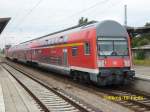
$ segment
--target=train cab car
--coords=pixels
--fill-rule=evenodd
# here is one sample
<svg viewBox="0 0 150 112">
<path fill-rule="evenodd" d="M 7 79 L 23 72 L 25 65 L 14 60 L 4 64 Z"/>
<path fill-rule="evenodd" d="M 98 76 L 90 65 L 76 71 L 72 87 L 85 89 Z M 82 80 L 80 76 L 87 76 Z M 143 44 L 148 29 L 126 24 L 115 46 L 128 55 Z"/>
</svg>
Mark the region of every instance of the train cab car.
<svg viewBox="0 0 150 112">
<path fill-rule="evenodd" d="M 133 78 L 135 73 L 132 69 L 131 71 L 132 65 L 130 40 L 130 38 L 126 30 L 123 26 L 116 22 L 111 20 L 101 21 L 103 22 L 94 23 L 78 27 L 74 27 L 64 30 L 60 31 L 35 39 L 19 44 L 14 47 L 9 48 L 7 52 L 7 57 L 28 63 L 28 62 L 32 63 L 36 63 L 37 65 L 42 67 L 46 67 L 51 70 L 67 75 L 71 77 L 75 80 L 79 80 L 84 82 L 88 82 L 92 81 L 99 85 L 103 85 L 122 84 Z"/>
<path fill-rule="evenodd" d="M 97 60 L 99 71 L 98 75 L 97 76 L 98 79 L 96 79 L 99 83 L 103 85 L 116 84 L 126 83 L 126 81 L 133 77 L 135 74 L 133 70 L 131 70 L 132 66 L 131 48 L 130 43 L 130 38 L 125 28 L 118 23 L 113 21 L 105 21 L 97 25 L 96 29 L 97 33 L 97 54 L 98 58 Z"/>
</svg>

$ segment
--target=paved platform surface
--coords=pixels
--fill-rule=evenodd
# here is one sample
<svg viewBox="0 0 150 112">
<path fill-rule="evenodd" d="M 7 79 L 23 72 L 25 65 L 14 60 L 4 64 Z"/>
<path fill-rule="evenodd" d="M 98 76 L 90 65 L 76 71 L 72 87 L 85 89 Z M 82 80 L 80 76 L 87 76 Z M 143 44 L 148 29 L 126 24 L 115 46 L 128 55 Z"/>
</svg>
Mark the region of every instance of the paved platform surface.
<svg viewBox="0 0 150 112">
<path fill-rule="evenodd" d="M 1 67 L 1 64 L 0 67 L 0 112 L 40 112 L 40 111 L 37 106 L 33 99 L 29 95 L 16 81 L 10 74 Z"/>
<path fill-rule="evenodd" d="M 134 66 L 134 71 L 135 69 L 136 75 L 135 73 L 136 77 L 137 77 L 145 79 L 149 79 L 150 81 L 150 67 L 144 66 Z"/>
</svg>

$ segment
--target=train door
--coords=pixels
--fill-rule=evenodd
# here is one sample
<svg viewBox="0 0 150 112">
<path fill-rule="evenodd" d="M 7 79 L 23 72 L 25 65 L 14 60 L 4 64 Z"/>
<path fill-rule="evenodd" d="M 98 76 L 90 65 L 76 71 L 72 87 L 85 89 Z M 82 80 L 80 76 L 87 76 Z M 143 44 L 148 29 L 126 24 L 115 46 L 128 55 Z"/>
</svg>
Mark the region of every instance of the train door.
<svg viewBox="0 0 150 112">
<path fill-rule="evenodd" d="M 68 65 L 68 53 L 67 48 L 64 48 L 63 51 L 63 65 L 66 66 Z"/>
<path fill-rule="evenodd" d="M 32 50 L 28 50 L 28 61 L 32 61 Z"/>
</svg>

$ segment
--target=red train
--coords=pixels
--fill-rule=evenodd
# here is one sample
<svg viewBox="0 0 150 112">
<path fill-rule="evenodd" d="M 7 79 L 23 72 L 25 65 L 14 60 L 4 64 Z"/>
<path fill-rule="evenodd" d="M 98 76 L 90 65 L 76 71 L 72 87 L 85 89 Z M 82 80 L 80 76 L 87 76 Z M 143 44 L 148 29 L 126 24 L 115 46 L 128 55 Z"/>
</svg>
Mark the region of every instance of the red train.
<svg viewBox="0 0 150 112">
<path fill-rule="evenodd" d="M 68 75 L 72 77 L 76 80 L 85 81 L 91 81 L 96 83 L 100 85 L 122 84 L 134 77 L 135 73 L 132 69 L 131 71 L 132 66 L 130 38 L 125 28 L 121 25 L 115 21 L 107 20 L 108 21 L 103 21 L 99 23 L 94 23 L 87 25 L 72 28 L 53 33 L 39 38 L 24 42 L 18 45 L 11 47 L 6 50 L 6 57 L 15 60 L 22 61 L 28 63 L 35 63 L 40 66 L 44 66 L 50 69 L 63 74 Z"/>
</svg>

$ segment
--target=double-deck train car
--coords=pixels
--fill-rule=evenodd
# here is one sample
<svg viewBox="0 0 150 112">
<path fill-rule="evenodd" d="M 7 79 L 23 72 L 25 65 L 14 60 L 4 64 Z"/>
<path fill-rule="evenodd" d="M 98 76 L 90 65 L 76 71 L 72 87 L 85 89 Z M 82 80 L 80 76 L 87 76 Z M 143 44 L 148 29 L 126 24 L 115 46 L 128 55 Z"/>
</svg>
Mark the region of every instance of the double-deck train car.
<svg viewBox="0 0 150 112">
<path fill-rule="evenodd" d="M 130 43 L 130 38 L 126 30 L 123 26 L 116 22 L 111 20 L 108 20 L 100 22 L 91 24 L 72 28 L 53 33 L 39 38 L 24 42 L 18 45 L 14 46 L 10 48 L 6 51 L 6 57 L 15 60 L 22 61 L 28 63 L 35 63 L 39 66 L 44 66 L 51 70 L 73 77 L 73 79 L 83 81 L 87 81 L 87 82 L 91 81 L 96 83 L 99 85 L 103 85 L 122 84 L 129 80 L 133 78 L 135 74 L 134 70 L 132 70 L 131 48 Z"/>
</svg>

